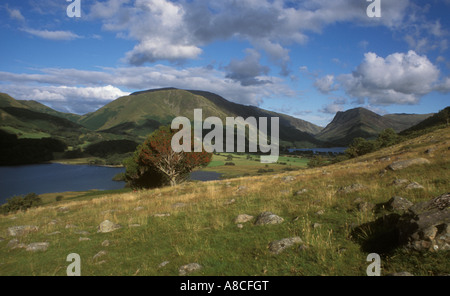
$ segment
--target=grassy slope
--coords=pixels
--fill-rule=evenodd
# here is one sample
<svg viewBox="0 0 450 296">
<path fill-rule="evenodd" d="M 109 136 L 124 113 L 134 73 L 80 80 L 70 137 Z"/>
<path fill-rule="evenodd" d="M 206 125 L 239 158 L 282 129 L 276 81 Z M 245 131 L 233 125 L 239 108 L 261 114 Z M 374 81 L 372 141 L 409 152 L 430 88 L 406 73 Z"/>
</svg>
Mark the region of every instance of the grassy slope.
<svg viewBox="0 0 450 296">
<path fill-rule="evenodd" d="M 352 226 L 374 221 L 380 214 L 358 211 L 355 198 L 381 204 L 397 194 L 415 202 L 423 201 L 449 191 L 450 144 L 450 127 L 359 158 L 323 168 L 294 171 L 279 175 L 251 177 L 201 183 L 188 183 L 177 187 L 119 194 L 94 196 L 80 201 L 67 201 L 49 205 L 12 216 L 0 217 L 0 236 L 6 239 L 0 243 L 0 275 L 65 275 L 68 264 L 65 259 L 69 253 L 78 253 L 81 257 L 82 275 L 178 275 L 178 267 L 196 261 L 204 267 L 192 275 L 366 275 L 366 256 L 377 249 L 364 248 L 350 237 Z M 408 271 L 416 275 L 436 275 L 450 272 L 448 253 L 414 253 L 398 248 L 382 255 L 382 275 L 392 272 Z M 11 250 L 5 246 L 11 238 L 7 236 L 7 228 L 14 225 L 39 225 L 39 231 L 20 238 L 21 243 L 48 241 L 50 248 L 42 253 L 31 253 L 21 249 Z M 264 211 L 270 211 L 283 217 L 285 221 L 279 225 L 256 226 L 246 222 L 241 230 L 232 222 L 236 216 L 245 213 L 255 216 Z M 310 247 L 303 251 L 293 248 L 278 255 L 271 254 L 267 247 L 270 241 L 299 235 Z M 432 164 L 416 166 L 397 172 L 388 171 L 382 176 L 378 173 L 394 160 L 418 157 L 427 157 Z M 426 189 L 408 191 L 392 185 L 392 180 L 402 178 L 422 184 Z M 96 233 L 96 228 L 105 218 L 120 224 L 124 227 L 107 234 Z M 359 192 L 346 194 L 337 192 L 339 187 L 361 183 L 367 188 Z M 103 249 L 108 252 L 96 261 L 92 257 Z M 295 176 L 294 182 L 284 182 L 282 176 Z M 424 154 L 425 150 L 432 147 L 437 149 L 432 155 Z M 300 196 L 293 193 L 306 187 L 308 191 Z M 158 213 L 171 213 L 169 217 L 152 217 Z M 173 204 L 181 202 L 187 205 L 182 208 L 174 208 Z M 65 213 L 57 210 L 63 205 L 70 210 Z M 171 261 L 164 268 L 157 268 L 164 261 Z M 90 237 L 90 241 L 78 241 L 81 236 Z M 104 240 L 110 240 L 108 248 L 101 245 Z M 78 228 L 64 228 L 68 224 L 76 224 Z M 88 235 L 76 234 L 79 230 L 88 231 Z M 321 227 L 314 229 L 312 223 L 321 223 Z M 225 205 L 230 199 L 235 199 L 235 204 Z M 62 232 L 52 236 L 46 235 L 56 231 Z M 245 190 L 238 191 L 238 186 L 246 186 Z M 53 220 L 58 220 L 55 225 L 48 224 Z M 380 159 L 390 156 L 390 161 Z M 321 210 L 325 212 L 321 215 L 315 214 Z M 140 227 L 130 227 L 138 223 Z"/>
</svg>

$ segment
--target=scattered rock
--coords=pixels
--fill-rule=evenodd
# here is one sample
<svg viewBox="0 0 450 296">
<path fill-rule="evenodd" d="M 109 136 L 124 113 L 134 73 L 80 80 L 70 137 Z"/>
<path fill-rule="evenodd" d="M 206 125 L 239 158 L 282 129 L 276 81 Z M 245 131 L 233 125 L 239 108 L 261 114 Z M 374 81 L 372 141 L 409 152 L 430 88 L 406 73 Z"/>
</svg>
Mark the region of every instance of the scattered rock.
<svg viewBox="0 0 450 296">
<path fill-rule="evenodd" d="M 85 235 L 89 235 L 90 233 L 87 231 L 74 231 L 75 234 Z"/>
<path fill-rule="evenodd" d="M 49 243 L 47 242 L 36 242 L 38 243 L 33 243 L 29 244 L 26 248 L 26 251 L 36 252 L 39 251 L 46 251 L 48 249 L 49 245 Z"/>
<path fill-rule="evenodd" d="M 130 224 L 129 227 L 139 227 L 142 225 L 138 224 Z"/>
<path fill-rule="evenodd" d="M 241 229 L 245 226 L 242 224 L 237 224 L 237 226 L 236 224 L 237 228 Z"/>
<path fill-rule="evenodd" d="M 400 242 L 406 244 L 406 248 L 414 249 L 420 251 L 431 251 L 450 250 L 450 193 L 446 193 L 428 201 L 419 203 L 409 207 L 408 212 L 401 217 L 398 224 Z"/>
<path fill-rule="evenodd" d="M 370 202 L 361 202 L 358 206 L 359 211 L 364 212 L 369 212 L 373 210 L 376 206 L 376 205 Z"/>
<path fill-rule="evenodd" d="M 70 209 L 67 207 L 62 206 L 64 207 L 60 207 L 56 210 L 59 212 L 65 213 L 69 212 Z"/>
<path fill-rule="evenodd" d="M 256 219 L 255 225 L 259 225 L 276 224 L 282 223 L 284 220 L 284 219 L 270 212 L 264 212 L 260 214 Z"/>
<path fill-rule="evenodd" d="M 164 267 L 170 263 L 170 261 L 165 261 L 161 263 L 158 265 L 158 268 L 160 268 Z"/>
<path fill-rule="evenodd" d="M 80 243 L 82 241 L 90 241 L 91 239 L 87 237 L 80 237 L 79 239 Z"/>
<path fill-rule="evenodd" d="M 398 179 L 394 180 L 392 184 L 395 186 L 403 186 L 407 184 L 408 182 L 409 184 L 409 180 L 405 179 Z"/>
<path fill-rule="evenodd" d="M 323 225 L 319 223 L 313 223 L 312 226 L 313 229 L 317 229 L 321 227 Z"/>
<path fill-rule="evenodd" d="M 58 220 L 53 220 L 49 222 L 48 225 L 56 225 L 58 222 Z"/>
<path fill-rule="evenodd" d="M 402 271 L 400 272 L 392 273 L 385 275 L 388 276 L 414 276 L 414 275 L 406 271 Z"/>
<path fill-rule="evenodd" d="M 402 161 L 398 161 L 394 162 L 387 167 L 387 169 L 394 171 L 401 170 L 413 165 L 425 164 L 429 164 L 431 162 L 427 159 L 423 158 L 414 158 L 416 159 L 411 159 Z"/>
<path fill-rule="evenodd" d="M 107 254 L 107 252 L 103 250 L 100 251 L 96 254 L 94 255 L 92 259 L 94 260 L 94 261 L 103 256 Z"/>
<path fill-rule="evenodd" d="M 176 209 L 185 207 L 186 206 L 188 205 L 186 203 L 178 202 L 180 203 L 176 203 L 172 205 L 172 208 Z"/>
<path fill-rule="evenodd" d="M 426 154 L 431 154 L 436 151 L 436 148 L 430 148 L 426 150 L 425 153 Z"/>
<path fill-rule="evenodd" d="M 189 273 L 197 271 L 201 269 L 202 267 L 200 264 L 196 263 L 189 263 L 189 264 L 181 266 L 179 269 L 179 275 L 182 276 L 186 275 Z"/>
<path fill-rule="evenodd" d="M 67 229 L 78 228 L 78 226 L 73 224 L 66 224 L 65 228 Z"/>
<path fill-rule="evenodd" d="M 286 249 L 293 246 L 294 245 L 303 243 L 303 242 L 300 237 L 293 237 L 289 238 L 286 238 L 276 241 L 271 242 L 269 245 L 269 249 L 271 253 L 275 254 L 279 254 L 285 250 Z"/>
<path fill-rule="evenodd" d="M 414 189 L 424 189 L 424 187 L 418 183 L 417 182 L 413 182 L 409 184 L 404 188 L 409 190 Z"/>
<path fill-rule="evenodd" d="M 104 240 L 101 245 L 105 247 L 108 247 L 110 245 L 110 241 L 108 240 Z"/>
<path fill-rule="evenodd" d="M 324 214 L 325 212 L 323 209 L 318 211 L 314 214 L 317 215 L 319 216 Z"/>
<path fill-rule="evenodd" d="M 98 227 L 98 231 L 96 232 L 105 233 L 106 233 L 114 231 L 121 228 L 121 225 L 117 224 L 114 223 L 108 220 L 104 220 Z"/>
<path fill-rule="evenodd" d="M 51 233 L 46 234 L 46 235 L 51 236 L 61 234 L 61 232 L 60 231 L 56 231 Z"/>
<path fill-rule="evenodd" d="M 237 216 L 234 222 L 237 224 L 245 223 L 250 221 L 255 218 L 254 217 L 254 216 L 249 215 L 245 214 L 241 214 Z"/>
<path fill-rule="evenodd" d="M 224 205 L 230 205 L 235 203 L 237 201 L 235 199 L 231 199 L 231 200 L 224 202 Z"/>
<path fill-rule="evenodd" d="M 162 214 L 154 214 L 151 216 L 156 217 L 169 217 L 170 215 L 170 213 L 164 213 Z"/>
<path fill-rule="evenodd" d="M 29 225 L 25 225 L 23 226 L 13 226 L 8 228 L 8 234 L 11 236 L 22 236 L 26 235 L 31 232 L 35 232 L 38 231 L 39 227 L 37 226 Z"/>
<path fill-rule="evenodd" d="M 20 244 L 18 239 L 14 239 L 10 240 L 6 246 L 7 248 L 14 249 L 21 248 L 25 248 L 28 246 L 26 245 L 21 243 Z"/>
<path fill-rule="evenodd" d="M 139 207 L 134 208 L 134 211 L 139 211 L 144 210 L 144 207 L 139 206 Z"/>
<path fill-rule="evenodd" d="M 281 181 L 287 182 L 291 182 L 295 180 L 295 177 L 291 176 L 285 176 L 281 178 L 283 180 Z"/>
<path fill-rule="evenodd" d="M 343 187 L 342 187 L 338 189 L 338 193 L 346 193 L 346 194 L 359 191 L 364 189 L 366 188 L 365 186 L 358 183 L 356 183 L 349 186 Z"/>
<path fill-rule="evenodd" d="M 309 246 L 305 244 L 303 244 L 299 246 L 298 249 L 299 251 L 303 251 L 309 249 Z"/>
<path fill-rule="evenodd" d="M 306 189 L 302 189 L 298 191 L 294 194 L 297 195 L 301 195 L 308 192 L 308 190 Z"/>
<path fill-rule="evenodd" d="M 404 211 L 409 209 L 413 204 L 413 203 L 406 199 L 402 197 L 397 196 L 393 196 L 386 204 L 386 208 L 390 210 L 402 210 Z"/>
</svg>

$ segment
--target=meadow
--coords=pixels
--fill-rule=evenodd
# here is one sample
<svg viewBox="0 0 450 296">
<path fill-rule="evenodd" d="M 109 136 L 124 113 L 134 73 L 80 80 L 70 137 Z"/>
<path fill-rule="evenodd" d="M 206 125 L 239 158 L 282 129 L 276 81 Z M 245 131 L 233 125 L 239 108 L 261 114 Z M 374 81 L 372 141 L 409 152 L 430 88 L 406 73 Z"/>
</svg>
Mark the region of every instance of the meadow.
<svg viewBox="0 0 450 296">
<path fill-rule="evenodd" d="M 0 218 L 0 275 L 66 275 L 67 255 L 74 252 L 81 256 L 81 275 L 166 276 L 178 276 L 180 266 L 195 262 L 203 267 L 190 275 L 239 276 L 283 276 L 328 275 L 366 276 L 368 253 L 377 252 L 382 256 L 382 275 L 404 271 L 423 276 L 450 274 L 448 251 L 434 252 L 414 252 L 388 242 L 383 234 L 390 229 L 380 229 L 370 223 L 390 212 L 382 207 L 377 210 L 362 210 L 357 206 L 361 201 L 381 205 L 394 196 L 401 196 L 415 203 L 428 200 L 450 190 L 450 127 L 360 157 L 324 167 L 308 169 L 302 159 L 280 158 L 296 170 L 282 171 L 287 165 L 273 164 L 274 173 L 207 182 L 191 182 L 172 187 L 150 190 L 119 192 L 92 192 L 80 198 L 74 197 Z M 240 167 L 245 168 L 237 174 L 252 173 L 265 166 L 245 156 L 233 156 L 234 167 L 222 165 L 227 159 L 225 154 L 216 156 L 208 169 L 231 175 Z M 255 225 L 253 220 L 238 225 L 235 220 L 238 215 L 247 214 L 256 217 L 267 210 L 285 219 L 282 223 L 273 225 Z M 398 171 L 384 170 L 394 160 L 424 157 L 430 160 L 430 164 L 419 165 Z M 37 225 L 39 230 L 17 238 L 19 247 L 11 247 L 12 237 L 8 235 L 8 228 L 16 225 Z M 275 254 L 269 250 L 269 243 L 289 237 L 301 237 L 302 243 Z M 406 190 L 392 184 L 395 179 L 404 179 L 421 184 L 423 189 Z M 98 233 L 97 228 L 104 219 L 120 224 L 121 228 L 109 233 Z M 21 247 L 34 242 L 49 242 L 48 250 L 33 253 Z M 362 187 L 353 193 L 341 189 L 358 183 Z M 354 233 L 355 228 L 364 224 L 368 225 L 363 233 Z M 424 152 L 432 148 L 432 153 Z"/>
</svg>

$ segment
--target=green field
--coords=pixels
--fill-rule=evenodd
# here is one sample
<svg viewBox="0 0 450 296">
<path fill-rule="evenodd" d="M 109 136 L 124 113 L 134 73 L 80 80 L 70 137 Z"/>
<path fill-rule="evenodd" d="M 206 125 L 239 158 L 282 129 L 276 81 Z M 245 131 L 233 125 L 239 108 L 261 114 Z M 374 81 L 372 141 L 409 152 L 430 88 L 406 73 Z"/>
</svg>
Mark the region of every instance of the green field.
<svg viewBox="0 0 450 296">
<path fill-rule="evenodd" d="M 268 164 L 262 163 L 261 164 L 259 155 L 251 154 L 225 153 L 221 153 L 217 154 L 214 154 L 211 163 L 206 168 L 202 168 L 203 171 L 214 171 L 222 174 L 223 179 L 239 177 L 269 174 L 273 174 L 293 170 L 297 170 L 306 168 L 309 161 L 309 159 L 295 156 L 280 156 L 277 163 Z M 232 159 L 227 161 L 227 158 L 231 155 Z M 234 163 L 234 165 L 226 165 L 226 163 Z"/>
</svg>

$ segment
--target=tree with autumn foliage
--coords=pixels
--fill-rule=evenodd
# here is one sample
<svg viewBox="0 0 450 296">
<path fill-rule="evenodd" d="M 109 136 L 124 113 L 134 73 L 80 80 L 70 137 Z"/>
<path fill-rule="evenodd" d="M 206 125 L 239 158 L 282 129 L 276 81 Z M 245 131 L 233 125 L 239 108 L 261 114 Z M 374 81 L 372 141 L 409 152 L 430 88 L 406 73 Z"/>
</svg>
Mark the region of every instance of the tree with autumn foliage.
<svg viewBox="0 0 450 296">
<path fill-rule="evenodd" d="M 202 150 L 202 152 L 175 152 L 171 147 L 172 137 L 178 132 L 167 126 L 163 126 L 150 135 L 143 144 L 138 147 L 133 158 L 126 161 L 125 164 L 127 168 L 126 176 L 132 187 L 154 187 L 166 185 L 174 186 L 186 180 L 193 169 L 208 165 L 212 158 L 212 154 Z M 191 142 L 192 147 L 194 147 L 194 141 L 192 137 Z"/>
</svg>

